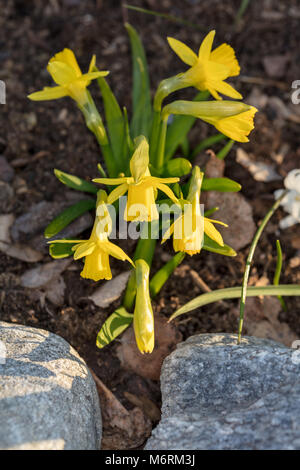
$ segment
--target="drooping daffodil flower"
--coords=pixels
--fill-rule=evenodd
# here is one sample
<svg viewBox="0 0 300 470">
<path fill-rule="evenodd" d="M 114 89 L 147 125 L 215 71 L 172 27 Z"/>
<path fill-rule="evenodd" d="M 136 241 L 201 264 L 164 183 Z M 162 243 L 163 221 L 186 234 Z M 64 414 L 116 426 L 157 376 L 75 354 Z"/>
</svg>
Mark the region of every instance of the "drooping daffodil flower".
<svg viewBox="0 0 300 470">
<path fill-rule="evenodd" d="M 222 222 L 204 217 L 201 213 L 200 200 L 200 196 L 203 174 L 198 166 L 195 166 L 193 170 L 187 199 L 181 201 L 182 213 L 163 235 L 162 244 L 173 235 L 173 245 L 174 251 L 184 252 L 192 256 L 193 255 L 200 252 L 204 241 L 204 233 L 218 244 L 224 247 L 224 243 L 221 235 L 213 224 L 215 223 L 228 226 Z"/>
<path fill-rule="evenodd" d="M 84 265 L 81 275 L 84 278 L 90 279 L 97 281 L 104 279 L 108 280 L 112 278 L 109 260 L 109 256 L 125 261 L 126 260 L 134 265 L 132 261 L 123 250 L 116 245 L 109 241 L 108 237 L 112 229 L 112 221 L 106 205 L 107 197 L 105 191 L 101 190 L 98 193 L 97 207 L 95 221 L 89 240 L 55 240 L 48 243 L 70 243 L 75 244 L 72 248 L 75 260 L 85 258 Z"/>
<path fill-rule="evenodd" d="M 57 86 L 53 87 L 44 87 L 44 89 L 33 93 L 28 96 L 31 100 L 38 101 L 58 99 L 69 95 L 72 98 L 82 106 L 88 101 L 87 88 L 91 81 L 91 80 L 108 75 L 109 71 L 93 71 L 95 66 L 96 58 L 94 54 L 92 58 L 89 67 L 88 73 L 82 75 L 82 73 L 75 56 L 72 50 L 66 48 L 51 58 L 48 64 L 47 69 Z"/>
<path fill-rule="evenodd" d="M 178 100 L 166 105 L 163 109 L 162 114 L 162 118 L 165 119 L 171 114 L 178 114 L 191 115 L 211 124 L 220 132 L 232 139 L 239 142 L 249 142 L 248 136 L 254 127 L 254 116 L 257 111 L 258 110 L 254 107 L 241 102 L 231 101 L 207 101 L 197 102 Z"/>
<path fill-rule="evenodd" d="M 145 136 L 141 136 L 136 139 L 136 149 L 130 161 L 130 169 L 131 177 L 109 178 L 97 178 L 92 181 L 108 185 L 120 185 L 108 195 L 108 203 L 111 204 L 128 192 L 128 197 L 124 217 L 126 221 L 133 221 L 137 222 L 158 220 L 159 216 L 155 202 L 157 190 L 161 190 L 176 204 L 178 201 L 172 190 L 166 184 L 178 182 L 179 178 L 175 177 L 169 178 L 160 178 L 151 176 L 149 169 L 149 146 Z"/>
<path fill-rule="evenodd" d="M 288 173 L 284 181 L 284 186 L 288 191 L 286 195 L 282 200 L 281 203 L 284 209 L 289 215 L 285 217 L 280 221 L 279 225 L 281 229 L 284 229 L 292 226 L 300 222 L 300 169 L 294 169 Z M 274 194 L 276 199 L 277 199 L 282 195 L 285 190 L 284 189 L 276 190 Z"/>
<path fill-rule="evenodd" d="M 242 95 L 238 92 L 230 85 L 224 81 L 228 78 L 239 75 L 240 71 L 240 67 L 235 55 L 234 49 L 229 45 L 224 43 L 212 51 L 212 46 L 215 34 L 214 30 L 208 33 L 201 44 L 199 50 L 198 55 L 186 45 L 179 40 L 169 37 L 168 40 L 170 46 L 183 62 L 190 66 L 188 70 L 177 77 L 185 86 L 193 86 L 202 91 L 208 90 L 216 100 L 222 99 L 219 94 L 220 93 L 235 99 L 242 99 Z"/>
</svg>

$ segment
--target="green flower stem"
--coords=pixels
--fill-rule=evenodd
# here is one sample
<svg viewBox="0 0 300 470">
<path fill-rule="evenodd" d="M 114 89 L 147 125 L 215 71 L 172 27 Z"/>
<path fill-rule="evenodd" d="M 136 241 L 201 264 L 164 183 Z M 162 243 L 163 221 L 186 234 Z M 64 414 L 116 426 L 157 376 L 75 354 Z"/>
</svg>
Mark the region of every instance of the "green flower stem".
<svg viewBox="0 0 300 470">
<path fill-rule="evenodd" d="M 279 285 L 280 278 L 282 267 L 282 252 L 280 242 L 279 240 L 276 240 L 276 244 L 277 258 L 275 273 L 274 275 L 273 282 L 274 285 Z M 286 311 L 287 310 L 286 305 L 283 298 L 279 294 L 278 299 L 284 311 Z"/>
<path fill-rule="evenodd" d="M 247 293 L 247 288 L 248 280 L 250 272 L 251 265 L 256 247 L 262 233 L 266 225 L 276 210 L 279 206 L 282 200 L 286 195 L 288 191 L 284 191 L 282 195 L 276 201 L 268 212 L 265 216 L 252 241 L 246 263 L 246 266 L 243 278 L 240 306 L 240 315 L 238 333 L 238 344 L 240 344 L 241 337 L 244 318 L 245 305 Z M 277 294 L 280 295 L 280 293 Z"/>
<path fill-rule="evenodd" d="M 162 121 L 162 125 L 161 126 L 159 140 L 158 144 L 157 151 L 155 155 L 154 167 L 158 170 L 159 170 L 163 167 L 164 163 L 165 146 L 166 140 L 167 127 L 168 115 L 165 115 Z"/>
<path fill-rule="evenodd" d="M 173 313 L 169 320 L 170 321 L 183 314 L 217 301 L 227 299 L 241 298 L 242 287 L 233 287 L 231 288 L 220 289 L 207 293 L 203 294 L 195 298 Z M 258 287 L 252 286 L 248 287 L 247 295 L 250 297 L 265 295 L 270 296 L 284 295 L 285 296 L 300 296 L 300 285 L 294 284 L 282 285 L 276 286 L 272 285 L 263 287 Z"/>
<path fill-rule="evenodd" d="M 105 127 L 103 123 L 102 119 L 97 109 L 93 99 L 89 92 L 87 92 L 88 97 L 88 101 L 83 105 L 78 105 L 84 116 L 86 124 L 89 129 L 95 136 L 97 140 L 102 151 L 109 175 L 109 176 L 117 176 L 117 170 L 116 165 L 110 144 L 108 138 Z"/>
<path fill-rule="evenodd" d="M 149 235 L 149 238 L 140 238 L 137 245 L 133 259 L 133 261 L 140 259 L 142 259 L 146 261 L 150 268 L 151 266 L 156 244 L 157 240 L 155 239 L 151 239 Z M 136 294 L 136 281 L 135 270 L 133 270 L 130 276 L 125 293 L 123 301 L 123 306 L 126 310 L 130 312 L 133 310 L 134 302 Z M 148 224 L 148 234 L 150 231 L 150 224 Z"/>
<path fill-rule="evenodd" d="M 161 121 L 161 115 L 160 111 L 154 111 L 153 115 L 153 119 L 151 132 L 150 143 L 150 162 L 152 163 L 154 159 L 156 154 L 157 144 L 159 138 Z"/>
<path fill-rule="evenodd" d="M 209 137 L 208 137 L 202 141 L 199 145 L 196 146 L 192 153 L 191 158 L 192 159 L 194 159 L 200 152 L 225 139 L 227 137 L 220 133 Z"/>
</svg>

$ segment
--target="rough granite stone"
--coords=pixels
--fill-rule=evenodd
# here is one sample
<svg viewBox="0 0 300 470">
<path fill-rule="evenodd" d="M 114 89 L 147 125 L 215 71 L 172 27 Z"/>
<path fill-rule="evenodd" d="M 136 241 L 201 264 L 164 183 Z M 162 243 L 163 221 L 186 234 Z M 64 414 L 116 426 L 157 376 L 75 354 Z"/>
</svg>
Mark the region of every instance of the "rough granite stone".
<svg viewBox="0 0 300 470">
<path fill-rule="evenodd" d="M 295 351 L 273 341 L 251 337 L 244 337 L 240 346 L 236 344 L 236 335 L 222 334 L 207 334 L 193 336 L 183 343 L 179 344 L 174 352 L 165 359 L 161 376 L 162 400 L 162 419 L 144 448 L 148 450 L 243 449 L 300 449 L 300 361 L 295 359 Z"/>
<path fill-rule="evenodd" d="M 60 337 L 46 331 L 24 326 L 0 322 L 0 339 L 2 359 L 0 365 L 0 449 L 56 450 L 61 449 L 87 450 L 100 449 L 101 431 L 101 417 L 98 394 L 92 377 L 84 361 L 70 345 Z M 5 358 L 4 349 L 6 349 L 6 360 Z"/>
</svg>

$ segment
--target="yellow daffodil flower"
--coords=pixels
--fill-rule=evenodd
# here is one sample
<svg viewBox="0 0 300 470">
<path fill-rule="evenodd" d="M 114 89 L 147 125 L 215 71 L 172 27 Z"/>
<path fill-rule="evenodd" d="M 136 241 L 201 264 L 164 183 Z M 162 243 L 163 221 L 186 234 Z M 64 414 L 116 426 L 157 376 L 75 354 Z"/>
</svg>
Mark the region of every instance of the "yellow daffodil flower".
<svg viewBox="0 0 300 470">
<path fill-rule="evenodd" d="M 176 204 L 178 201 L 171 189 L 166 184 L 178 182 L 179 178 L 175 177 L 171 178 L 160 178 L 151 176 L 149 169 L 149 146 L 145 136 L 140 136 L 137 140 L 137 147 L 130 161 L 130 165 L 131 177 L 111 178 L 99 178 L 92 180 L 95 182 L 110 185 L 120 185 L 108 195 L 108 203 L 111 204 L 128 191 L 128 198 L 124 216 L 125 220 L 138 222 L 157 220 L 159 217 L 155 202 L 156 196 L 156 190 L 161 190 Z"/>
<path fill-rule="evenodd" d="M 235 55 L 234 49 L 229 45 L 224 43 L 212 51 L 212 46 L 215 34 L 214 30 L 207 34 L 200 46 L 198 55 L 191 49 L 179 40 L 172 38 L 167 38 L 170 46 L 183 62 L 192 67 L 178 77 L 182 83 L 188 86 L 193 86 L 202 91 L 207 90 L 211 93 L 214 98 L 219 100 L 222 99 L 219 94 L 220 93 L 235 99 L 242 99 L 242 95 L 230 85 L 224 81 L 229 77 L 236 76 L 240 73 L 240 67 Z"/>
<path fill-rule="evenodd" d="M 254 116 L 257 111 L 255 107 L 247 105 L 241 102 L 231 101 L 224 101 L 220 102 L 216 101 L 198 102 L 194 102 L 179 100 L 171 103 L 163 108 L 162 114 L 164 119 L 171 114 L 178 114 L 191 115 L 201 119 L 204 121 L 213 125 L 222 133 L 232 139 L 239 142 L 248 142 L 248 137 L 247 137 L 254 127 Z"/>
<path fill-rule="evenodd" d="M 138 348 L 142 354 L 152 352 L 154 348 L 154 319 L 149 290 L 149 265 L 142 259 L 136 260 L 136 282 L 137 288 L 134 314 L 133 321 L 136 341 Z"/>
<path fill-rule="evenodd" d="M 105 71 L 99 71 L 93 72 L 96 59 L 95 54 L 92 58 L 89 67 L 88 73 L 82 75 L 82 73 L 75 56 L 72 50 L 66 48 L 51 58 L 48 64 L 47 69 L 54 81 L 59 86 L 51 87 L 46 87 L 41 91 L 33 93 L 28 96 L 31 100 L 37 101 L 58 99 L 62 97 L 69 96 L 79 103 L 82 107 L 88 100 L 87 87 L 93 79 L 106 76 L 109 72 Z"/>
<path fill-rule="evenodd" d="M 101 190 L 98 198 L 97 207 L 97 212 L 93 228 L 89 240 L 54 240 L 49 243 L 77 243 L 71 248 L 74 252 L 74 259 L 76 260 L 85 257 L 84 267 L 81 273 L 81 276 L 96 281 L 103 279 L 110 280 L 112 277 L 109 261 L 109 256 L 112 256 L 123 261 L 127 260 L 133 265 L 132 261 L 121 248 L 109 241 L 108 238 L 112 228 L 112 223 L 106 204 L 107 197 L 105 191 Z"/>
<path fill-rule="evenodd" d="M 205 233 L 213 240 L 221 246 L 225 246 L 221 235 L 213 225 L 215 223 L 227 226 L 227 225 L 221 222 L 203 217 L 201 213 L 200 202 L 200 194 L 203 176 L 203 174 L 198 166 L 194 166 L 187 200 L 182 200 L 183 214 L 179 216 L 165 233 L 162 240 L 163 244 L 173 233 L 173 245 L 174 251 L 184 252 L 192 256 L 193 255 L 200 252 L 203 244 L 203 232 Z"/>
</svg>

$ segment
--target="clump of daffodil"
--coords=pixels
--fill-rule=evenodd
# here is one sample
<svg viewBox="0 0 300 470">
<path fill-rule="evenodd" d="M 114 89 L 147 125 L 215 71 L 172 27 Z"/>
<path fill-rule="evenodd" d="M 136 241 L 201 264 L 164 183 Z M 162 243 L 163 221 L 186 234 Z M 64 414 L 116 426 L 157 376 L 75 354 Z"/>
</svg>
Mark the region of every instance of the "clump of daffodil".
<svg viewBox="0 0 300 470">
<path fill-rule="evenodd" d="M 154 319 L 149 290 L 149 265 L 142 259 L 136 260 L 136 296 L 134 314 L 133 320 L 135 336 L 137 345 L 141 353 L 151 353 L 154 348 Z"/>
<path fill-rule="evenodd" d="M 179 79 L 184 85 L 193 86 L 202 91 L 207 90 L 212 94 L 215 99 L 221 99 L 219 92 L 232 98 L 238 99 L 242 99 L 241 94 L 235 90 L 232 86 L 225 82 L 227 78 L 239 75 L 240 71 L 240 67 L 235 55 L 234 49 L 229 45 L 224 43 L 212 51 L 212 46 L 215 34 L 214 30 L 207 34 L 200 46 L 198 55 L 191 49 L 179 40 L 169 37 L 168 40 L 170 46 L 183 62 L 191 67 L 186 72 L 180 75 Z"/>
<path fill-rule="evenodd" d="M 51 58 L 48 64 L 47 69 L 54 81 L 59 86 L 51 87 L 46 87 L 41 91 L 36 92 L 29 95 L 28 98 L 35 101 L 50 100 L 57 99 L 62 97 L 69 96 L 75 100 L 81 106 L 88 102 L 87 87 L 93 79 L 106 76 L 109 72 L 107 71 L 93 71 L 95 66 L 96 58 L 94 54 L 92 58 L 89 67 L 88 73 L 82 74 L 82 73 L 75 56 L 72 50 L 66 48 Z"/>
<path fill-rule="evenodd" d="M 112 229 L 112 222 L 106 205 L 107 197 L 105 191 L 101 190 L 98 192 L 96 217 L 94 224 L 89 240 L 59 240 L 51 241 L 51 243 L 76 243 L 72 248 L 75 260 L 85 258 L 84 267 L 81 273 L 81 276 L 96 281 L 103 279 L 110 280 L 112 277 L 109 261 L 109 256 L 112 256 L 123 261 L 127 260 L 133 265 L 132 261 L 121 248 L 109 241 L 108 237 Z"/>
<path fill-rule="evenodd" d="M 173 233 L 173 243 L 174 251 L 179 252 L 184 252 L 192 256 L 193 255 L 200 252 L 203 244 L 204 233 L 218 244 L 224 247 L 224 243 L 221 235 L 213 224 L 215 223 L 228 226 L 222 222 L 206 218 L 201 214 L 200 201 L 200 196 L 203 174 L 198 166 L 195 166 L 192 173 L 188 195 L 186 200 L 181 200 L 181 204 L 183 212 L 175 221 L 165 233 L 162 242 L 163 244 Z"/>
<path fill-rule="evenodd" d="M 178 182 L 179 178 L 175 177 L 169 178 L 160 178 L 151 176 L 149 169 L 149 146 L 145 136 L 141 136 L 136 139 L 136 149 L 130 161 L 130 169 L 131 177 L 109 178 L 99 178 L 92 180 L 95 182 L 110 185 L 120 185 L 108 195 L 108 203 L 111 204 L 128 191 L 128 198 L 124 216 L 125 220 L 139 222 L 146 221 L 150 222 L 159 218 L 158 210 L 155 203 L 156 193 L 158 189 L 165 193 L 174 203 L 177 203 L 177 199 L 172 190 L 166 184 Z"/>
<path fill-rule="evenodd" d="M 168 115 L 173 114 L 191 115 L 213 125 L 222 133 L 232 139 L 239 142 L 248 142 L 248 137 L 247 137 L 254 127 L 254 116 L 257 111 L 255 107 L 240 102 L 232 101 L 210 101 L 194 102 L 181 100 L 177 100 L 164 107 L 162 113 L 163 119 L 167 119 Z"/>
</svg>

